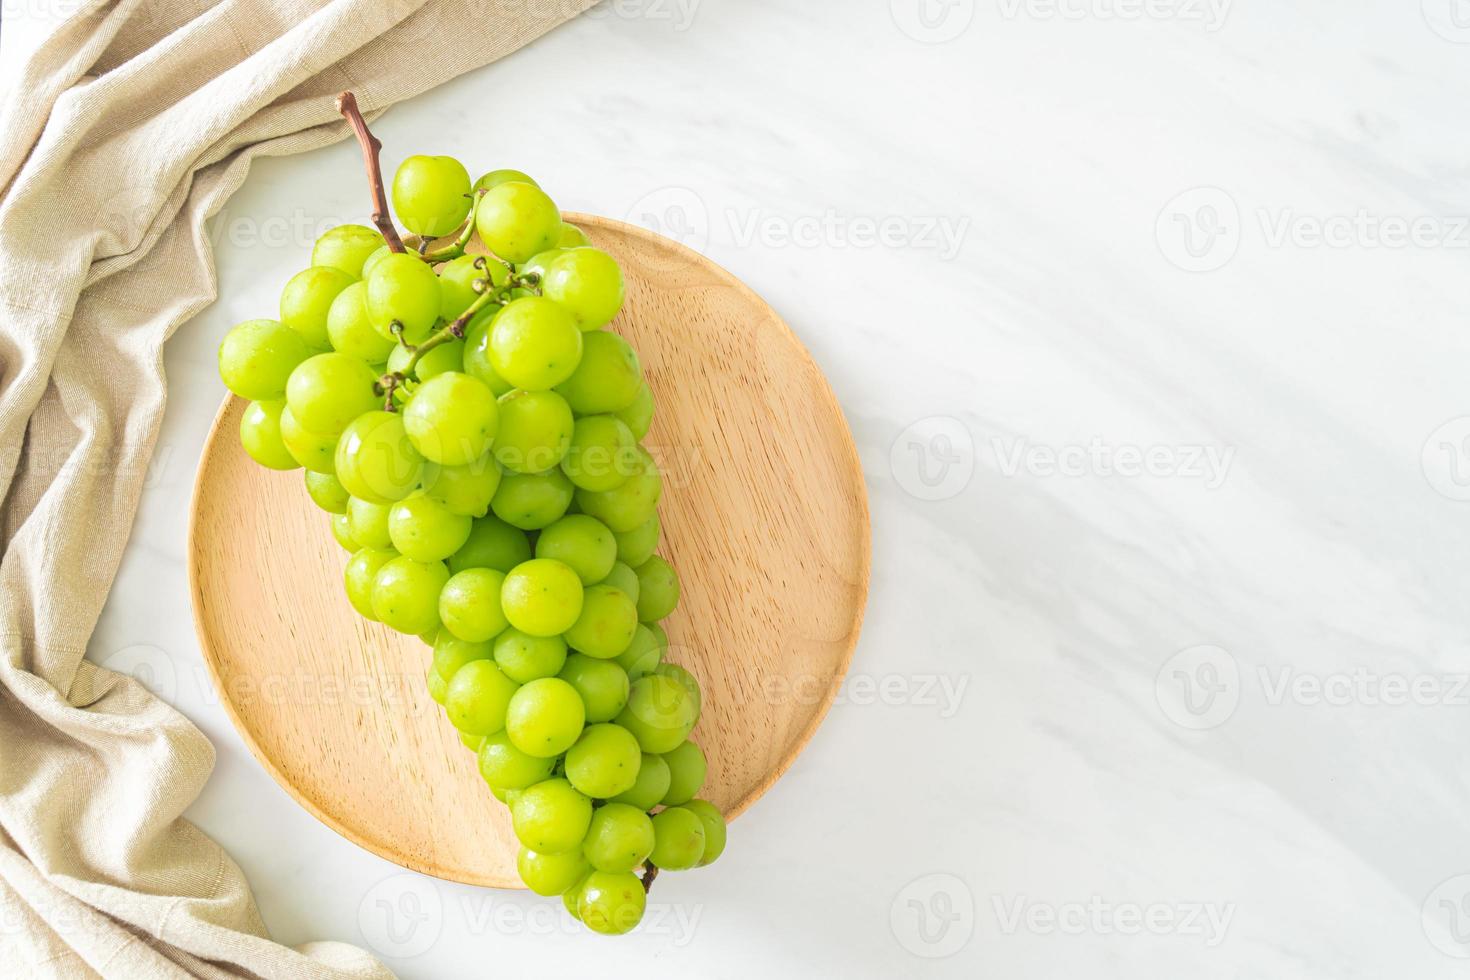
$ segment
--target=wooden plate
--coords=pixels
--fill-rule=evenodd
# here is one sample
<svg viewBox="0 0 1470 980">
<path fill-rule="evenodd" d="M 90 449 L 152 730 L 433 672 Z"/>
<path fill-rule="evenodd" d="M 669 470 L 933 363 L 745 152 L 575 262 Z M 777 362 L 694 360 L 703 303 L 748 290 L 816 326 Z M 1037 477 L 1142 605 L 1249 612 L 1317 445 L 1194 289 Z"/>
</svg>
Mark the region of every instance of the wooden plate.
<svg viewBox="0 0 1470 980">
<path fill-rule="evenodd" d="M 705 709 L 694 734 L 710 760 L 706 796 L 732 816 L 747 808 L 787 769 L 829 708 L 856 644 L 868 586 L 870 541 L 865 486 L 851 437 L 833 393 L 806 350 L 772 310 L 739 281 L 700 255 L 640 228 L 592 216 L 567 215 L 622 263 L 627 282 L 627 305 L 612 326 L 637 348 L 659 407 L 646 444 L 660 461 L 664 477 L 661 552 L 677 566 L 684 586 L 680 606 L 665 623 L 672 643 L 667 659 L 688 666 L 703 682 Z M 192 502 L 189 567 L 197 637 L 226 709 L 260 763 L 306 808 L 344 837 L 404 867 L 477 886 L 519 887 L 509 815 L 479 778 L 474 760 L 424 688 L 430 652 L 424 643 L 358 617 L 342 593 L 341 573 L 347 557 L 303 489 L 301 471 L 278 473 L 256 466 L 239 446 L 238 429 L 245 402 L 232 396 L 221 408 L 203 451 Z"/>
</svg>

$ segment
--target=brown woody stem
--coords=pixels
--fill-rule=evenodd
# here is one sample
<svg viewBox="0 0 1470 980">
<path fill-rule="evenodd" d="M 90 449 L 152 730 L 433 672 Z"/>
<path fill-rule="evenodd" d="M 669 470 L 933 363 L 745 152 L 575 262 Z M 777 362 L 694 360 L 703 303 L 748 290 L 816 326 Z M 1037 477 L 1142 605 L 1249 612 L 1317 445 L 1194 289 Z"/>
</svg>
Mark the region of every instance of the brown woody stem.
<svg viewBox="0 0 1470 980">
<path fill-rule="evenodd" d="M 659 872 L 658 867 L 649 862 L 645 862 L 646 868 L 641 878 L 641 882 L 646 894 L 650 891 L 652 884 Z"/>
<path fill-rule="evenodd" d="M 354 93 L 345 90 L 337 96 L 336 105 L 339 113 L 344 116 L 352 127 L 361 146 L 373 199 L 372 219 L 391 251 L 401 253 L 405 251 L 405 246 L 389 215 L 379 158 L 382 144 L 371 132 L 358 107 Z"/>
</svg>

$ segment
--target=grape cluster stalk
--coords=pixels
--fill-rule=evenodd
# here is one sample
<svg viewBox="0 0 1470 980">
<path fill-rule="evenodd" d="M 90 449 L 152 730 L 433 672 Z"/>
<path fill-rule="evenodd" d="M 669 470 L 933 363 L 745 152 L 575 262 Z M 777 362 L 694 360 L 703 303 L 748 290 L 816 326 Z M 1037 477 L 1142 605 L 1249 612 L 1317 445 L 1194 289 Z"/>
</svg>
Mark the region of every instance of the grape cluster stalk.
<svg viewBox="0 0 1470 980">
<path fill-rule="evenodd" d="M 277 319 L 251 319 L 232 328 L 221 343 L 218 368 L 228 389 L 249 402 L 239 429 L 242 445 L 254 461 L 274 470 L 304 469 L 307 493 L 330 518 L 332 534 L 350 554 L 343 573 L 346 598 L 360 615 L 420 638 L 433 649 L 426 687 L 477 762 L 492 795 L 508 807 L 519 843 L 518 871 L 526 886 L 544 896 L 561 896 L 568 912 L 594 932 L 620 935 L 639 924 L 656 874 L 710 865 L 724 850 L 727 828 L 721 811 L 698 795 L 706 779 L 707 759 L 690 735 L 703 710 L 700 683 L 687 669 L 663 659 L 670 643 L 661 623 L 679 602 L 679 576 L 658 551 L 661 471 L 643 444 L 656 408 L 636 351 L 609 326 L 624 302 L 624 281 L 617 262 L 570 223 L 536 181 L 518 170 L 494 169 L 472 182 L 462 163 L 448 156 L 411 155 L 400 164 L 391 183 L 392 210 L 410 236 L 399 236 L 378 161 L 381 148 L 349 92 L 337 101 L 362 146 L 373 201 L 372 226 L 349 224 L 327 230 L 313 246 L 310 266 L 285 283 Z"/>
</svg>

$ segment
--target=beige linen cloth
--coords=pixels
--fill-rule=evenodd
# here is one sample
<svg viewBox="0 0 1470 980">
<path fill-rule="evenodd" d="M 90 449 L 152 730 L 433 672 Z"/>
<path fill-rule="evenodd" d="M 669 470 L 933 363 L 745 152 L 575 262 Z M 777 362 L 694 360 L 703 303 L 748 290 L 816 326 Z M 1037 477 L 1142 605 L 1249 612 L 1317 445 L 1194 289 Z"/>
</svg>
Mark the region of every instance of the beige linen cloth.
<svg viewBox="0 0 1470 980">
<path fill-rule="evenodd" d="M 268 939 L 241 871 L 217 845 L 181 817 L 212 771 L 214 749 L 190 722 L 135 682 L 82 659 L 128 536 L 166 399 L 161 352 L 168 335 L 214 299 L 216 284 L 204 222 L 243 181 L 253 157 L 303 152 L 349 136 L 332 103 L 336 92 L 351 88 L 368 114 L 509 53 L 592 4 L 578 0 L 91 0 L 60 26 L 23 67 L 0 107 L 0 457 L 4 491 L 0 567 L 0 977 L 268 977 L 355 978 L 390 976 L 373 958 L 346 943 L 312 943 L 293 951 Z"/>
</svg>

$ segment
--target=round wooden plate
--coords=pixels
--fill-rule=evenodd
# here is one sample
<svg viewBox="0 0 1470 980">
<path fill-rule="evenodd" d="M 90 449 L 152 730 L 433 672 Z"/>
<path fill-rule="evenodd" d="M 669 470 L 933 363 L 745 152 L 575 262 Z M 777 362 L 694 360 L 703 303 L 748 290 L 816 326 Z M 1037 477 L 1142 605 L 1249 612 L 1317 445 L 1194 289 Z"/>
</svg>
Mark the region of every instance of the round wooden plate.
<svg viewBox="0 0 1470 980">
<path fill-rule="evenodd" d="M 567 215 L 621 262 L 628 283 L 625 308 L 612 326 L 636 347 L 659 406 L 646 444 L 664 470 L 661 552 L 677 566 L 684 586 L 680 605 L 666 622 L 671 644 L 667 659 L 690 668 L 704 685 L 704 712 L 693 736 L 707 752 L 710 774 L 703 794 L 732 816 L 747 808 L 790 766 L 831 704 L 856 644 L 869 577 L 869 525 L 863 476 L 842 411 L 810 355 L 776 314 L 742 283 L 700 255 L 633 225 L 585 215 Z M 260 763 L 308 810 L 344 837 L 404 867 L 477 886 L 520 887 L 514 863 L 517 847 L 506 809 L 491 796 L 467 751 L 424 688 L 431 651 L 420 641 L 359 618 L 343 595 L 341 575 L 346 556 L 304 491 L 301 472 L 276 473 L 255 465 L 239 446 L 238 429 L 245 402 L 232 396 L 221 408 L 203 451 L 192 502 L 189 567 L 195 623 L 204 656 L 230 716 Z"/>
</svg>

